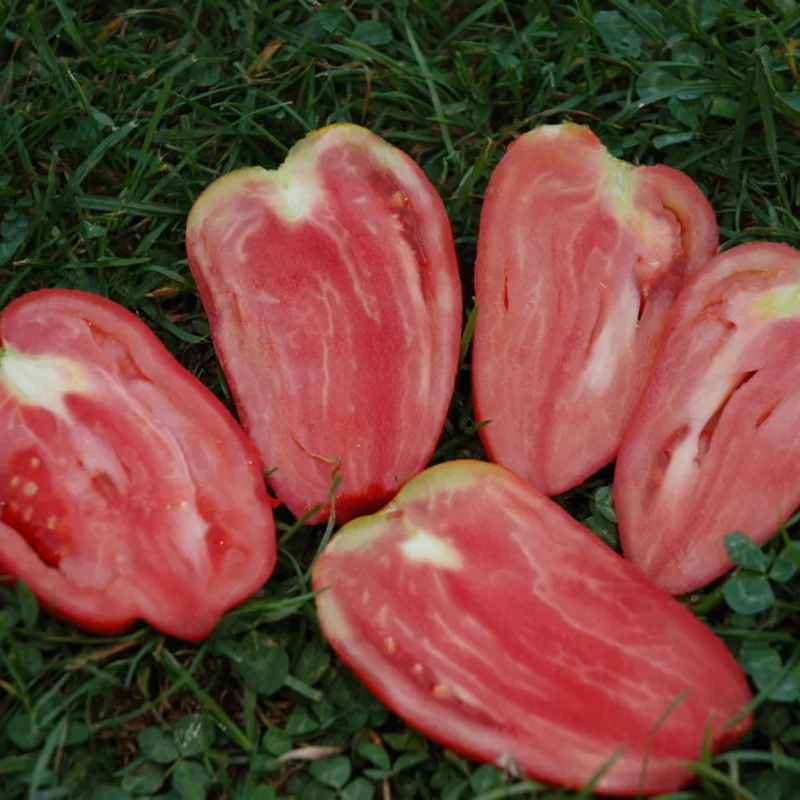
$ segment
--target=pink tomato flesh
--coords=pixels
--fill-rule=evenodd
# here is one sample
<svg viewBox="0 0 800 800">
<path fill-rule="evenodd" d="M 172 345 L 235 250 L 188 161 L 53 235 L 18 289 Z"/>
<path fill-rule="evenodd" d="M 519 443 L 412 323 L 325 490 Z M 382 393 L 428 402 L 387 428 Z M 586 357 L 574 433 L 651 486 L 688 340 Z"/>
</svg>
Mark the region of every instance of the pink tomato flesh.
<svg viewBox="0 0 800 800">
<path fill-rule="evenodd" d="M 706 732 L 715 752 L 730 746 L 751 726 L 751 716 L 733 720 L 750 698 L 745 677 L 727 648 L 697 618 L 574 520 L 554 502 L 504 468 L 480 462 L 458 461 L 433 466 L 412 480 L 384 510 L 345 525 L 316 562 L 312 573 L 322 631 L 340 657 L 387 706 L 429 737 L 478 760 L 519 768 L 537 778 L 577 788 L 590 780 L 610 759 L 615 759 L 596 787 L 606 794 L 650 794 L 677 789 L 693 777 L 682 761 L 700 758 Z"/>
<path fill-rule="evenodd" d="M 455 381 L 461 322 L 461 290 L 451 230 L 441 199 L 420 168 L 409 157 L 365 129 L 352 125 L 335 125 L 313 133 L 297 144 L 277 171 L 253 168 L 236 171 L 217 180 L 197 200 L 186 227 L 189 261 L 210 319 L 214 342 L 244 426 L 260 450 L 271 487 L 297 517 L 327 500 L 335 471 L 342 480 L 334 498 L 338 522 L 378 508 L 429 461 L 444 424 Z M 312 523 L 326 520 L 331 509 L 327 505 L 309 518 Z"/>
<path fill-rule="evenodd" d="M 667 311 L 687 277 L 711 257 L 717 247 L 718 233 L 714 212 L 700 189 L 683 173 L 665 166 L 636 167 L 612 157 L 589 128 L 566 123 L 540 126 L 516 140 L 491 176 L 481 215 L 475 281 L 478 312 L 473 345 L 473 393 L 482 439 L 491 460 L 510 468 L 550 496 L 574 487 L 613 459 L 651 365 Z"/>
</svg>

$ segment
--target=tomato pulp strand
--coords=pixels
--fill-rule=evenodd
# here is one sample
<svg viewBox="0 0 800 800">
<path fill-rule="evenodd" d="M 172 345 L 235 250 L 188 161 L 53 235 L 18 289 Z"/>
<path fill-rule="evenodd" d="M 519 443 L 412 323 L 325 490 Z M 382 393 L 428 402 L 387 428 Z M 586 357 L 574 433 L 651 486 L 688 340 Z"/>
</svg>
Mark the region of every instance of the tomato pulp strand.
<svg viewBox="0 0 800 800">
<path fill-rule="evenodd" d="M 480 462 L 458 461 L 431 467 L 408 483 L 392 503 L 375 515 L 350 522 L 334 537 L 314 566 L 312 576 L 323 633 L 341 658 L 387 706 L 429 737 L 478 760 L 517 767 L 539 779 L 574 787 L 582 786 L 612 757 L 617 757 L 596 788 L 607 794 L 650 794 L 677 789 L 693 777 L 681 762 L 701 757 L 706 732 L 715 751 L 729 747 L 751 726 L 751 716 L 731 721 L 751 698 L 745 677 L 727 648 L 696 617 L 547 498 L 505 468 Z"/>
<path fill-rule="evenodd" d="M 473 347 L 472 375 L 474 400 L 482 439 L 491 459 L 512 469 L 549 496 L 571 489 L 614 458 L 626 424 L 643 387 L 663 326 L 665 314 L 686 278 L 713 255 L 719 240 L 714 212 L 700 189 L 683 173 L 665 166 L 637 167 L 612 157 L 589 128 L 568 123 L 540 126 L 516 140 L 491 176 L 481 215 L 475 276 L 478 311 Z"/>
<path fill-rule="evenodd" d="M 622 544 L 626 556 L 665 589 L 675 594 L 690 592 L 711 582 L 733 566 L 724 545 L 725 535 L 739 530 L 763 544 L 800 504 L 800 481 L 798 477 L 800 410 L 800 252 L 783 244 L 753 243 L 732 248 L 709 262 L 684 288 L 669 317 L 666 333 L 640 402 L 623 440 L 616 467 L 614 493 Z"/>
<path fill-rule="evenodd" d="M 86 629 L 103 633 L 118 633 L 140 617 L 165 632 L 190 640 L 208 635 L 223 612 L 255 592 L 270 576 L 277 556 L 274 524 L 256 452 L 227 410 L 199 381 L 182 368 L 144 323 L 116 303 L 88 293 L 66 290 L 44 290 L 23 296 L 5 308 L 0 321 L 0 573 L 24 580 L 44 607 Z"/>
<path fill-rule="evenodd" d="M 328 498 L 335 472 L 342 479 L 334 500 L 338 522 L 378 508 L 428 462 L 441 432 L 454 387 L 461 325 L 461 293 L 451 229 L 441 199 L 420 168 L 406 155 L 362 127 L 335 124 L 309 135 L 294 147 L 279 170 L 252 168 L 231 172 L 208 187 L 194 205 L 187 224 L 187 254 L 210 320 L 213 339 L 243 423 L 260 451 L 271 487 L 297 517 Z M 330 510 L 327 506 L 309 518 L 311 523 L 326 520 Z"/>
</svg>

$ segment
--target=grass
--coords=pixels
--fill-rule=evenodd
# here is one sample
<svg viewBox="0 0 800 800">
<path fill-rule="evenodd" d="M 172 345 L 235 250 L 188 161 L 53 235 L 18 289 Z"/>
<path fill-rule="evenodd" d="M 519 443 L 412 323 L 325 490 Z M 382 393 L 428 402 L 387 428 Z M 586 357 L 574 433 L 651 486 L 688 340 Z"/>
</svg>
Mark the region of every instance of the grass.
<svg viewBox="0 0 800 800">
<path fill-rule="evenodd" d="M 800 245 L 800 173 L 799 4 L 794 0 L 633 0 L 550 2 L 543 0 L 316 2 L 312 0 L 143 0 L 139 3 L 0 0 L 0 305 L 36 287 L 72 286 L 106 295 L 140 314 L 184 364 L 229 403 L 183 248 L 184 219 L 195 197 L 216 175 L 242 165 L 276 166 L 294 141 L 308 131 L 336 120 L 363 123 L 415 156 L 440 191 L 451 213 L 464 280 L 467 313 L 472 307 L 471 275 L 481 197 L 491 170 L 513 137 L 540 122 L 568 119 L 591 124 L 614 153 L 637 163 L 664 162 L 686 170 L 710 195 L 727 245 L 760 238 Z M 275 577 L 260 594 L 229 614 L 209 640 L 191 646 L 141 626 L 115 640 L 90 637 L 41 613 L 24 587 L 0 587 L 0 797 L 35 798 L 225 797 L 232 800 L 426 798 L 590 797 L 523 782 L 459 758 L 405 728 L 343 670 L 319 636 L 305 574 L 323 531 L 299 529 L 280 512 L 281 558 Z M 785 800 L 800 797 L 800 592 L 791 525 L 762 551 L 741 539 L 730 542 L 740 569 L 689 600 L 692 608 L 734 649 L 757 688 L 755 727 L 734 753 L 695 765 L 701 781 L 671 798 Z M 574 514 L 614 545 L 616 536 L 607 469 L 562 500 Z M 438 459 L 480 454 L 463 370 Z"/>
</svg>

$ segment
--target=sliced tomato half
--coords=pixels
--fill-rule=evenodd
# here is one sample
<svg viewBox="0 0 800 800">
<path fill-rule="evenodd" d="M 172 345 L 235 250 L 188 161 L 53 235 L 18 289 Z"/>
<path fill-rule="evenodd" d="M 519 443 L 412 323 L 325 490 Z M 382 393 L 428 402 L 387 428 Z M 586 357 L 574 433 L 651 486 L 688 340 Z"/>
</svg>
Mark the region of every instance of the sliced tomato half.
<svg viewBox="0 0 800 800">
<path fill-rule="evenodd" d="M 271 574 L 276 560 L 275 527 L 256 451 L 228 411 L 212 393 L 178 363 L 145 324 L 118 304 L 95 295 L 70 290 L 46 290 L 27 294 L 6 307 L 0 321 L 0 573 L 24 580 L 45 608 L 83 628 L 100 633 L 119 633 L 141 618 L 166 633 L 195 640 L 208 634 L 224 612 L 258 590 Z"/>
<path fill-rule="evenodd" d="M 280 169 L 248 168 L 225 175 L 205 190 L 192 209 L 187 226 L 187 255 L 210 321 L 215 345 L 245 428 L 259 448 L 271 487 L 297 517 L 328 498 L 335 471 L 342 480 L 335 497 L 336 518 L 340 522 L 378 508 L 429 461 L 441 432 L 454 387 L 460 337 L 462 297 L 451 229 L 442 201 L 421 169 L 406 155 L 362 127 L 341 124 L 314 131 L 293 147 Z M 308 520 L 316 523 L 329 518 L 328 505 Z"/>
<path fill-rule="evenodd" d="M 696 617 L 564 512 L 558 505 L 503 467 L 474 461 L 456 461 L 432 467 L 413 479 L 384 510 L 345 525 L 316 562 L 312 574 L 322 631 L 340 657 L 387 706 L 424 734 L 457 751 L 480 760 L 519 769 L 539 779 L 574 787 L 582 786 L 614 758 L 596 787 L 609 794 L 649 794 L 676 789 L 692 777 L 682 761 L 700 758 L 706 731 L 715 752 L 732 745 L 751 725 L 750 715 L 732 721 L 751 697 L 745 677 L 727 648 Z"/>
<path fill-rule="evenodd" d="M 481 215 L 475 276 L 478 311 L 473 348 L 473 393 L 482 439 L 490 459 L 510 468 L 550 496 L 571 489 L 615 457 L 623 431 L 643 387 L 664 322 L 664 315 L 687 277 L 712 256 L 719 241 L 714 211 L 700 189 L 684 173 L 665 166 L 637 167 L 612 157 L 589 128 L 566 123 L 540 126 L 516 140 L 491 176 Z"/>
<path fill-rule="evenodd" d="M 711 261 L 685 288 L 671 313 L 666 335 L 641 400 L 623 440 L 616 467 L 614 493 L 623 547 L 627 557 L 666 590 L 679 595 L 702 587 L 734 566 L 724 546 L 724 535 L 740 530 L 759 543 L 765 542 L 800 504 L 800 438 L 800 252 L 782 244 L 756 243 L 734 247 Z"/>
</svg>

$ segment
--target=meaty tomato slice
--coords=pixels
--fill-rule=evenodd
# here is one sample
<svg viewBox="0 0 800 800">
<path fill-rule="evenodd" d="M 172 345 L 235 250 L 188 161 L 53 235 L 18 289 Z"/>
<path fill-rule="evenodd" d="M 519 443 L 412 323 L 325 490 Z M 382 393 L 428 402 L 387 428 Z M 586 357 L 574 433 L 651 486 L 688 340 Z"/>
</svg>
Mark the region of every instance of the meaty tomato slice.
<svg viewBox="0 0 800 800">
<path fill-rule="evenodd" d="M 598 783 L 599 792 L 625 795 L 674 790 L 692 777 L 681 761 L 700 757 L 707 725 L 715 751 L 731 746 L 751 726 L 751 718 L 732 719 L 751 698 L 744 676 L 728 650 L 697 618 L 564 512 L 559 506 L 503 467 L 474 461 L 455 461 L 433 467 L 413 479 L 382 512 L 346 524 L 315 563 L 312 576 L 322 630 L 340 657 L 387 706 L 428 736 L 464 754 L 484 761 L 516 766 L 538 778 L 574 787 L 584 784 L 614 755 L 618 758 Z"/>
<path fill-rule="evenodd" d="M 481 216 L 475 277 L 478 312 L 474 337 L 473 392 L 478 421 L 489 421 L 480 431 L 490 459 L 514 470 L 546 494 L 554 495 L 574 487 L 614 458 L 625 426 L 644 385 L 667 311 L 685 279 L 713 255 L 719 240 L 714 213 L 703 193 L 685 174 L 665 166 L 636 167 L 612 157 L 588 128 L 569 123 L 538 127 L 515 141 L 490 178 Z"/>
<path fill-rule="evenodd" d="M 623 440 L 616 468 L 614 492 L 624 554 L 666 590 L 679 595 L 702 587 L 732 567 L 724 545 L 725 535 L 739 530 L 763 544 L 800 504 L 800 481 L 798 477 L 800 413 L 800 252 L 782 244 L 760 243 L 737 246 L 712 260 L 685 288 L 671 313 L 665 336 L 641 400 Z"/>
<path fill-rule="evenodd" d="M 195 640 L 207 635 L 225 610 L 257 591 L 270 575 L 276 560 L 275 528 L 256 452 L 223 404 L 176 361 L 144 323 L 121 306 L 98 296 L 70 290 L 43 290 L 11 302 L 0 318 L 0 573 L 24 580 L 45 608 L 89 631 L 117 634 L 141 618 L 168 634 Z"/>
<path fill-rule="evenodd" d="M 327 499 L 336 468 L 342 481 L 335 496 L 336 520 L 341 521 L 377 509 L 428 462 L 440 435 L 454 387 L 461 325 L 461 291 L 451 230 L 442 201 L 420 168 L 410 158 L 369 131 L 354 125 L 334 125 L 313 133 L 296 144 L 279 170 L 242 169 L 217 180 L 198 198 L 187 223 L 187 246 L 190 264 L 209 318 L 214 341 L 244 426 L 260 450 L 272 489 L 297 517 Z M 328 519 L 328 506 L 311 516 L 310 523 Z"/>
</svg>

